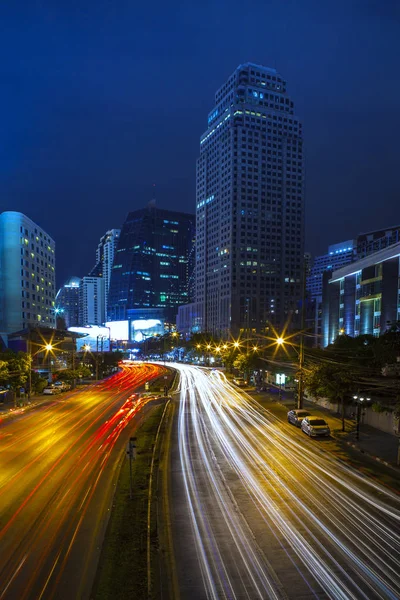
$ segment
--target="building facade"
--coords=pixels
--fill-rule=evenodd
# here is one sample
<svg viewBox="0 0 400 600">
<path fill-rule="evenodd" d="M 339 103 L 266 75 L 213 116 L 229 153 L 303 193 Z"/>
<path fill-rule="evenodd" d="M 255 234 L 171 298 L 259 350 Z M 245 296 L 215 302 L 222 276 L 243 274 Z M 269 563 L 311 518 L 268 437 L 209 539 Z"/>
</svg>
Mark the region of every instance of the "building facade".
<svg viewBox="0 0 400 600">
<path fill-rule="evenodd" d="M 55 303 L 55 311 L 63 318 L 66 329 L 78 326 L 79 322 L 79 289 L 81 281 L 81 278 L 77 277 L 70 277 L 65 283 L 57 292 Z"/>
<path fill-rule="evenodd" d="M 304 165 L 302 125 L 295 114 L 293 101 L 287 93 L 285 80 L 273 69 L 247 63 L 239 66 L 215 95 L 215 104 L 208 116 L 208 126 L 200 141 L 200 155 L 197 162 L 196 205 L 196 301 L 202 308 L 202 330 L 225 337 L 245 332 L 267 332 L 270 323 L 280 330 L 295 311 L 301 294 L 301 279 L 303 275 L 304 237 Z"/>
<path fill-rule="evenodd" d="M 138 309 L 162 309 L 166 322 L 175 323 L 178 306 L 191 300 L 191 282 L 193 278 L 195 221 L 194 215 L 156 208 L 153 203 L 146 208 L 129 213 L 122 228 L 112 270 L 109 293 L 108 308 L 108 319 L 113 322 L 133 318 Z"/>
<path fill-rule="evenodd" d="M 357 241 L 356 254 L 358 259 L 362 258 L 396 243 L 400 242 L 400 226 L 395 226 L 390 228 L 381 230 L 376 230 L 366 233 L 358 234 Z"/>
<path fill-rule="evenodd" d="M 15 332 L 33 326 L 40 326 L 55 327 L 55 242 L 43 229 L 22 213 L 11 211 L 7 211 L 0 214 L 0 331 L 5 334 Z"/>
<path fill-rule="evenodd" d="M 307 291 L 310 307 L 307 313 L 307 329 L 311 331 L 314 337 L 313 346 L 322 346 L 322 325 L 323 303 L 323 276 L 326 271 L 332 272 L 349 263 L 354 262 L 355 258 L 355 240 L 349 240 L 344 242 L 330 245 L 326 254 L 315 257 L 314 261 L 307 279 Z"/>
<path fill-rule="evenodd" d="M 400 244 L 399 242 L 333 272 L 331 278 L 325 277 L 323 295 L 323 331 L 324 347 L 333 342 L 339 334 L 344 334 L 354 337 L 365 334 L 377 336 L 381 335 L 400 320 Z"/>
<path fill-rule="evenodd" d="M 104 281 L 105 309 L 107 315 L 108 295 L 113 263 L 121 231 L 120 229 L 111 229 L 104 234 L 101 238 L 96 251 L 96 264 L 89 276 L 99 277 L 103 277 Z"/>
<path fill-rule="evenodd" d="M 81 279 L 79 290 L 79 326 L 96 325 L 102 325 L 105 321 L 105 306 L 104 279 L 101 277 L 94 277 L 86 276 Z"/>
</svg>

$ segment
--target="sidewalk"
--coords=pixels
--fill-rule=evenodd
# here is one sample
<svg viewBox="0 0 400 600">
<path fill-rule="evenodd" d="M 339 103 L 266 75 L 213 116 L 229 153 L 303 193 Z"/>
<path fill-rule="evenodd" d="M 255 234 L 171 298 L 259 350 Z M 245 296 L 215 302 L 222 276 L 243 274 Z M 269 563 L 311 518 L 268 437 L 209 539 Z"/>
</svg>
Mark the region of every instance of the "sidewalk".
<svg viewBox="0 0 400 600">
<path fill-rule="evenodd" d="M 339 415 L 315 403 L 308 401 L 304 401 L 304 408 L 308 410 L 314 415 L 319 416 L 325 419 L 331 428 L 332 437 L 342 444 L 352 448 L 365 455 L 397 471 L 400 477 L 400 469 L 396 464 L 399 441 L 397 436 L 382 431 L 367 425 L 361 424 L 360 429 L 359 440 L 356 440 L 356 425 L 355 420 L 349 419 L 345 419 L 345 427 L 346 431 L 342 433 L 342 423 Z M 283 393 L 280 399 L 277 392 L 262 392 L 256 394 L 258 400 L 276 415 L 286 421 L 286 413 L 295 407 L 295 401 L 292 393 Z M 248 393 L 255 395 L 254 390 L 248 389 Z"/>
</svg>

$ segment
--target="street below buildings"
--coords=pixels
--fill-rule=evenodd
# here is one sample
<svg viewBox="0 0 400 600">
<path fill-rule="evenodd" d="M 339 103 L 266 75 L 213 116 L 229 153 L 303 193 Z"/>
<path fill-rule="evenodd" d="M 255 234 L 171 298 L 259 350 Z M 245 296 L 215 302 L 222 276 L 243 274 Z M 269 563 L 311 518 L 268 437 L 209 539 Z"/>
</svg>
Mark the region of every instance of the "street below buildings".
<svg viewBox="0 0 400 600">
<path fill-rule="evenodd" d="M 23 600 L 89 598 L 110 509 L 117 476 L 127 441 L 146 413 L 146 407 L 152 400 L 150 396 L 142 398 L 133 391 L 163 371 L 162 367 L 151 365 L 124 366 L 120 372 L 105 381 L 88 387 L 83 391 L 75 391 L 21 414 L 16 415 L 1 424 L 0 435 L 1 470 L 0 477 L 0 600 Z"/>
<path fill-rule="evenodd" d="M 248 395 L 230 385 L 221 372 L 177 364 L 181 379 L 172 431 L 169 471 L 169 520 L 172 540 L 171 545 L 177 592 L 174 597 L 183 599 L 266 598 L 306 600 L 312 598 L 355 599 L 396 599 L 400 597 L 400 496 L 343 462 L 326 450 L 322 441 L 309 438 L 265 409 Z"/>
</svg>

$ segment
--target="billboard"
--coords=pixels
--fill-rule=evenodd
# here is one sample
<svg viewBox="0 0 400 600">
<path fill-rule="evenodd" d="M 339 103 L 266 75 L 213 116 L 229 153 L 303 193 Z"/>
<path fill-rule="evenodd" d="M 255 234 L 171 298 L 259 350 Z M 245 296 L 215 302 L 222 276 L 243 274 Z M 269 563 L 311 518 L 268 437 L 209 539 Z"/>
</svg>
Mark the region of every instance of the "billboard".
<svg viewBox="0 0 400 600">
<path fill-rule="evenodd" d="M 93 325 L 89 325 L 85 326 L 68 328 L 69 331 L 81 334 L 85 337 L 77 338 L 76 343 L 77 351 L 106 352 L 110 350 L 110 330 L 108 327 Z"/>
<path fill-rule="evenodd" d="M 129 332 L 129 323 L 128 319 L 123 321 L 116 321 L 106 322 L 106 326 L 110 329 L 110 336 L 111 340 L 123 341 L 127 341 L 130 339 Z"/>
</svg>

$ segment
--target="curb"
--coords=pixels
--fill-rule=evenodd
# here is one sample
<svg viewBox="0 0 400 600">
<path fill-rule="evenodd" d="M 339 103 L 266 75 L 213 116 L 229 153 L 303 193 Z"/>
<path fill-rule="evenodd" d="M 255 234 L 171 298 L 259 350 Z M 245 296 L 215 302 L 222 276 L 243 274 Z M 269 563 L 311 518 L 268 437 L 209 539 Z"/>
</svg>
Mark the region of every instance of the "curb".
<svg viewBox="0 0 400 600">
<path fill-rule="evenodd" d="M 400 473 L 400 466 L 397 466 L 377 456 L 371 454 L 361 448 L 356 444 L 352 442 L 349 442 L 338 437 L 331 433 L 331 437 L 338 441 L 343 443 L 361 453 L 365 456 L 389 468 L 397 473 Z M 284 408 L 288 408 L 277 399 L 276 403 L 281 405 Z"/>
<path fill-rule="evenodd" d="M 346 441 L 336 437 L 337 436 L 331 436 L 333 437 L 339 441 L 340 441 L 344 442 L 347 446 L 351 447 L 359 452 L 372 459 L 387 467 L 392 469 L 397 472 L 400 472 L 400 470 L 399 466 L 394 465 L 383 459 L 377 456 L 371 454 L 359 447 L 354 443 Z"/>
</svg>

